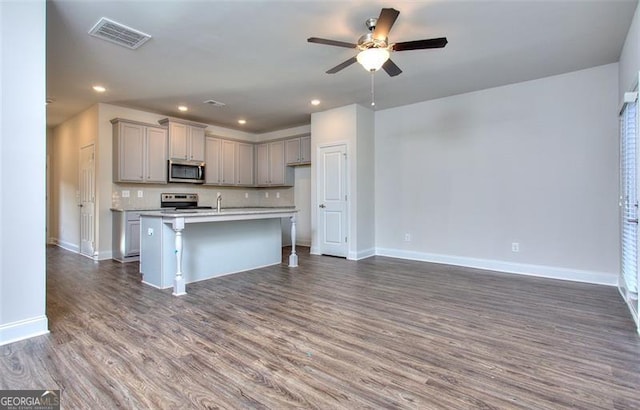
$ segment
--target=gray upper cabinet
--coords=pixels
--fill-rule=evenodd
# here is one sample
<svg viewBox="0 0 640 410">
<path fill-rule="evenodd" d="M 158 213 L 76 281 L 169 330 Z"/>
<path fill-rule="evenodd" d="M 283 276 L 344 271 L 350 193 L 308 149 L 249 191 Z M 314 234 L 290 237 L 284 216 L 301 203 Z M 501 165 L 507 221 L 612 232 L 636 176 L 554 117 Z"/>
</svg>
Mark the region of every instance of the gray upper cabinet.
<svg viewBox="0 0 640 410">
<path fill-rule="evenodd" d="M 227 185 L 235 185 L 237 180 L 236 175 L 236 153 L 237 143 L 233 141 L 222 140 L 222 157 L 221 166 L 222 180 L 222 184 Z"/>
<path fill-rule="evenodd" d="M 285 150 L 286 164 L 290 166 L 303 165 L 308 165 L 311 161 L 311 136 L 304 136 L 291 139 L 285 141 Z"/>
<path fill-rule="evenodd" d="M 113 162 L 114 182 L 153 183 L 167 184 L 167 129 L 143 123 L 116 118 L 111 121 L 113 125 Z"/>
<path fill-rule="evenodd" d="M 159 120 L 159 124 L 167 125 L 169 132 L 169 157 L 173 159 L 181 159 L 199 161 L 205 161 L 205 131 L 206 125 L 184 121 L 180 121 L 167 119 Z"/>
<path fill-rule="evenodd" d="M 274 141 L 276 142 L 265 143 L 257 145 L 256 149 L 257 183 L 258 186 L 292 186 L 294 177 L 292 168 L 286 166 L 285 159 L 285 141 Z"/>
<path fill-rule="evenodd" d="M 207 135 L 205 145 L 206 149 L 205 162 L 206 160 L 205 175 L 205 183 L 213 185 L 254 186 L 254 146 L 250 143 L 245 143 L 208 136 Z"/>
<path fill-rule="evenodd" d="M 236 162 L 238 185 L 245 186 L 250 186 L 254 185 L 254 145 L 252 144 L 239 142 L 237 145 L 237 160 Z"/>
<path fill-rule="evenodd" d="M 206 137 L 205 146 L 205 184 L 209 184 L 218 185 L 222 183 L 221 174 L 221 139 L 212 137 Z"/>
</svg>

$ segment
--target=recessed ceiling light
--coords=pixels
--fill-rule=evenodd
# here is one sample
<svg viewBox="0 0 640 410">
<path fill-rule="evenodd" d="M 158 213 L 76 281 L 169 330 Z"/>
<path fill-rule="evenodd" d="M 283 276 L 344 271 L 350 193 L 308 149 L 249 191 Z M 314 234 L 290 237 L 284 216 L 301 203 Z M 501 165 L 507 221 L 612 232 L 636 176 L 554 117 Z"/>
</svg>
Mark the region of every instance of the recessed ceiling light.
<svg viewBox="0 0 640 410">
<path fill-rule="evenodd" d="M 246 120 L 242 119 L 240 119 L 239 118 L 238 123 L 242 125 L 246 124 Z"/>
<path fill-rule="evenodd" d="M 179 107 L 178 105 L 178 110 L 182 112 L 184 112 L 188 111 L 188 107 L 184 105 L 180 105 Z"/>
<path fill-rule="evenodd" d="M 106 90 L 107 89 L 103 86 L 99 85 L 95 85 L 92 87 L 94 91 L 101 93 L 105 92 Z"/>
<path fill-rule="evenodd" d="M 311 104 L 315 106 L 319 105 L 320 104 L 320 100 L 318 99 L 313 99 L 312 101 L 311 99 Z"/>
</svg>

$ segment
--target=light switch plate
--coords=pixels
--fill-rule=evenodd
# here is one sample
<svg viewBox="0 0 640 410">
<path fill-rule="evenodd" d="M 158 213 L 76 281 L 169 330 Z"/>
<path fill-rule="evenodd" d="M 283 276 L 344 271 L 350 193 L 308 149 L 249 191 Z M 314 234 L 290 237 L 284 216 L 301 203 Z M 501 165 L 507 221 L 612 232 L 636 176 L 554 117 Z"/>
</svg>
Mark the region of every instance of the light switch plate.
<svg viewBox="0 0 640 410">
<path fill-rule="evenodd" d="M 137 196 L 138 198 L 142 198 L 143 196 L 143 192 L 142 190 L 138 190 L 137 192 Z"/>
</svg>

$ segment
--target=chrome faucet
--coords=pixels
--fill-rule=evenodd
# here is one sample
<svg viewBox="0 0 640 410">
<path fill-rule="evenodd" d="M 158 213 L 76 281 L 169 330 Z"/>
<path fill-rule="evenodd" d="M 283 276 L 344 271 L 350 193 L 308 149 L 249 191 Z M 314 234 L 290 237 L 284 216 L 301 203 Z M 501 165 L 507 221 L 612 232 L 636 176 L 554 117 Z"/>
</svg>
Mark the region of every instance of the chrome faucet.
<svg viewBox="0 0 640 410">
<path fill-rule="evenodd" d="M 217 212 L 219 213 L 221 210 L 222 197 L 223 196 L 219 195 L 217 197 Z"/>
</svg>

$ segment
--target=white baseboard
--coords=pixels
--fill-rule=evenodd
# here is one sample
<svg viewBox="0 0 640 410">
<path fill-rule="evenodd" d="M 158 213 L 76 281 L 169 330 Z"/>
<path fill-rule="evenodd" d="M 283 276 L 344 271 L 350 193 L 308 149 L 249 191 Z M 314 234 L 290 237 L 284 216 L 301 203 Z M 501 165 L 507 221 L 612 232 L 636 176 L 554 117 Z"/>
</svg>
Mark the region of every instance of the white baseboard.
<svg viewBox="0 0 640 410">
<path fill-rule="evenodd" d="M 359 251 L 349 251 L 347 259 L 352 260 L 359 260 L 374 256 L 376 252 L 375 248 L 369 248 L 371 249 L 367 249 Z"/>
<path fill-rule="evenodd" d="M 310 254 L 315 255 L 320 255 L 319 247 L 311 245 L 310 250 Z"/>
<path fill-rule="evenodd" d="M 55 243 L 57 246 L 69 251 L 76 253 L 80 253 L 79 245 L 68 242 L 55 239 Z"/>
<path fill-rule="evenodd" d="M 303 247 L 310 247 L 311 245 L 310 241 L 301 240 L 303 241 L 296 240 L 296 247 L 300 246 Z M 283 240 L 282 247 L 292 246 L 291 245 L 291 241 L 285 242 Z"/>
<path fill-rule="evenodd" d="M 113 252 L 110 250 L 108 251 L 97 252 L 97 254 L 95 257 L 96 260 L 105 260 L 112 259 L 113 257 Z"/>
<path fill-rule="evenodd" d="M 31 319 L 23 320 L 6 324 L 0 326 L 0 346 L 37 336 L 43 335 L 49 333 L 48 326 L 48 321 L 47 317 L 43 315 L 44 316 L 36 317 Z"/>
<path fill-rule="evenodd" d="M 565 268 L 540 265 L 526 264 L 502 261 L 445 255 L 402 250 L 385 248 L 376 248 L 376 255 L 405 259 L 460 266 L 501 272 L 548 278 L 588 283 L 611 286 L 617 286 L 617 275 L 610 273 Z"/>
<path fill-rule="evenodd" d="M 80 250 L 79 245 L 68 242 L 62 241 L 52 237 L 50 243 L 69 251 L 80 254 Z M 95 252 L 94 255 L 87 255 L 81 254 L 81 255 L 93 260 L 105 260 L 112 259 L 113 255 L 112 249 L 107 251 Z"/>
</svg>

